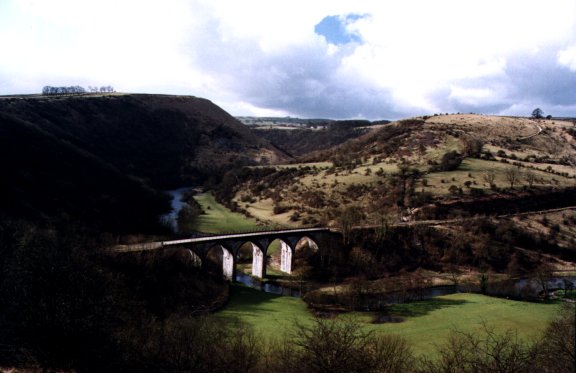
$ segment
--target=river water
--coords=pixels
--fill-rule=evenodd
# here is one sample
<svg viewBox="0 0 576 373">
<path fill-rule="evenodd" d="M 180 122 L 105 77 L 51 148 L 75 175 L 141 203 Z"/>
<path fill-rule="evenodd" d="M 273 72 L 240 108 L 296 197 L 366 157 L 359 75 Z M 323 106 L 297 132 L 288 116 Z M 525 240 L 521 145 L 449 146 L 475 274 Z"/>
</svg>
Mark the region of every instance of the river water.
<svg viewBox="0 0 576 373">
<path fill-rule="evenodd" d="M 549 289 L 564 289 L 565 285 L 565 280 L 567 283 L 571 283 L 573 288 L 576 288 L 576 277 L 572 276 L 566 276 L 564 277 L 552 277 L 546 282 Z M 520 289 L 529 286 L 536 287 L 540 288 L 542 286 L 534 279 L 520 279 L 515 281 L 515 288 Z"/>
<path fill-rule="evenodd" d="M 384 304 L 398 303 L 402 303 L 410 301 L 423 300 L 456 293 L 461 292 L 478 292 L 478 289 L 468 288 L 465 286 L 444 285 L 421 289 L 416 289 L 399 292 L 392 292 L 378 295 L 373 297 L 367 296 L 364 300 L 365 308 L 377 308 Z M 300 297 L 301 293 L 300 290 L 288 288 L 275 284 L 267 282 L 263 283 L 249 275 L 239 272 L 236 274 L 236 281 L 253 288 L 266 292 L 274 294 L 287 296 Z M 509 289 L 510 295 L 515 293 L 514 288 L 518 293 L 522 289 L 529 287 L 536 289 L 533 291 L 534 297 L 540 291 L 540 285 L 533 279 L 519 279 L 513 281 L 512 285 L 513 289 Z M 563 289 L 566 281 L 570 282 L 575 289 L 576 287 L 576 277 L 570 276 L 565 277 L 554 277 L 548 280 L 548 289 Z M 492 295 L 504 296 L 507 294 L 495 294 Z"/>
<path fill-rule="evenodd" d="M 169 194 L 171 198 L 171 207 L 172 209 L 170 213 L 164 215 L 160 218 L 162 222 L 164 222 L 172 229 L 174 233 L 178 233 L 178 226 L 177 219 L 179 211 L 186 205 L 182 200 L 183 194 L 187 191 L 191 189 L 191 187 L 183 187 L 175 190 L 165 191 L 165 193 Z"/>
<path fill-rule="evenodd" d="M 264 291 L 265 292 L 280 295 L 296 297 L 300 297 L 301 293 L 299 290 L 285 287 L 275 284 L 267 282 L 262 283 L 262 282 L 248 275 L 241 272 L 237 272 L 235 280 L 247 286 Z"/>
</svg>

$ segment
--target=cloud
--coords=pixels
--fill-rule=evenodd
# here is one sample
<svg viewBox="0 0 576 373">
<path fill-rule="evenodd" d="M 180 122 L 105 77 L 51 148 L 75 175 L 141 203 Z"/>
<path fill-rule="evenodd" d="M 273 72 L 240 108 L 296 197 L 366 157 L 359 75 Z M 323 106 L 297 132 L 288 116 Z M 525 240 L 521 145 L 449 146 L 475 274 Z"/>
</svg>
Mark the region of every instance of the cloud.
<svg viewBox="0 0 576 373">
<path fill-rule="evenodd" d="M 576 71 L 576 46 L 574 47 L 570 47 L 565 49 L 558 52 L 558 62 L 559 64 L 568 68 L 573 71 Z"/>
<path fill-rule="evenodd" d="M 0 64 L 0 93 L 38 92 L 44 84 L 113 84 L 118 90 L 199 95 L 211 99 L 236 115 L 273 114 L 312 117 L 390 119 L 437 112 L 473 112 L 527 114 L 519 111 L 538 106 L 551 113 L 548 107 L 568 115 L 574 107 L 576 87 L 576 3 L 572 0 L 510 0 L 506 1 L 412 0 L 377 2 L 366 0 L 271 1 L 267 0 L 173 0 L 167 3 L 156 0 L 51 0 L 5 0 L 0 5 L 0 49 L 4 52 Z"/>
</svg>

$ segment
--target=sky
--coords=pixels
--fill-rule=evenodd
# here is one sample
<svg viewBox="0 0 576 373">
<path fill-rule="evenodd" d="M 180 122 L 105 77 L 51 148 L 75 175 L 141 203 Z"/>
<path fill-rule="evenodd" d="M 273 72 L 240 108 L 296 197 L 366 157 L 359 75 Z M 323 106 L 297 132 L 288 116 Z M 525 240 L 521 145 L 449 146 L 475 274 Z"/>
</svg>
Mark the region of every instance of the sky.
<svg viewBox="0 0 576 373">
<path fill-rule="evenodd" d="M 535 107 L 541 108 L 545 115 L 576 117 L 576 0 L 188 0 L 0 0 L 0 95 L 39 93 L 43 86 L 93 86 L 110 85 L 120 92 L 189 95 L 207 98 L 235 116 L 287 116 L 307 118 L 360 119 L 395 119 L 438 113 L 477 113 L 503 115 L 530 115 Z"/>
</svg>

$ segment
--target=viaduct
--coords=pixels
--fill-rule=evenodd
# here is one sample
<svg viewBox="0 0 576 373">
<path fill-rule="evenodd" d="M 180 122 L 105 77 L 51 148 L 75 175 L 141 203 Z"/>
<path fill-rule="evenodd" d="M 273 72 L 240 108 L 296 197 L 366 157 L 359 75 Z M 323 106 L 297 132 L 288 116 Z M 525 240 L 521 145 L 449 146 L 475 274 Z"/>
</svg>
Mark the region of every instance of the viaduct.
<svg viewBox="0 0 576 373">
<path fill-rule="evenodd" d="M 221 259 L 223 276 L 228 280 L 234 280 L 236 273 L 236 267 L 238 255 L 241 247 L 247 243 L 251 244 L 253 256 L 252 275 L 261 278 L 266 277 L 266 257 L 270 245 L 274 240 L 279 240 L 281 245 L 281 271 L 290 274 L 293 268 L 293 258 L 297 246 L 305 242 L 312 248 L 318 249 L 318 244 L 323 236 L 337 235 L 337 232 L 326 228 L 305 228 L 301 229 L 289 229 L 215 235 L 185 239 L 154 242 L 129 245 L 119 245 L 110 249 L 111 252 L 117 253 L 140 252 L 160 250 L 172 247 L 184 247 L 202 266 L 207 262 L 209 254 L 215 253 Z"/>
</svg>

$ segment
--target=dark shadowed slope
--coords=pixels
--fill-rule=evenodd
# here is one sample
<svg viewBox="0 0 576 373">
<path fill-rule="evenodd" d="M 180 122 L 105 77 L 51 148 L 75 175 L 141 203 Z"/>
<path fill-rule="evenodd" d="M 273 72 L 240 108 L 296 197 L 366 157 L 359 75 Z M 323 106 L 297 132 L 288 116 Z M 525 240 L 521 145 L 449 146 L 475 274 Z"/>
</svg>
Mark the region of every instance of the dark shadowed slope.
<svg viewBox="0 0 576 373">
<path fill-rule="evenodd" d="M 149 188 L 139 181 L 124 175 L 114 168 L 94 156 L 59 138 L 46 132 L 34 125 L 0 113 L 0 167 L 2 171 L 0 182 L 0 218 L 14 218 L 59 224 L 75 222 L 79 221 L 108 231 L 121 232 L 149 231 L 158 229 L 157 215 L 165 211 L 169 206 L 165 197 Z"/>
<path fill-rule="evenodd" d="M 194 182 L 201 182 L 210 177 L 217 178 L 229 168 L 240 165 L 285 159 L 283 155 L 266 141 L 259 139 L 227 113 L 207 100 L 191 97 L 147 95 L 111 95 L 100 96 L 10 98 L 0 99 L 0 209 L 1 216 L 50 221 L 82 221 L 113 231 L 148 231 L 157 226 L 158 215 L 168 208 L 166 199 L 149 187 L 163 189 Z"/>
<path fill-rule="evenodd" d="M 266 141 L 256 137 L 243 125 L 209 100 L 193 97 L 156 95 L 113 95 L 109 96 L 91 96 L 0 100 L 0 112 L 6 112 L 35 125 L 53 135 L 93 154 L 124 172 L 144 179 L 154 186 L 165 188 L 180 184 L 185 180 L 196 180 L 219 174 L 225 169 L 235 164 L 253 164 L 263 161 L 285 160 L 285 156 Z"/>
</svg>

